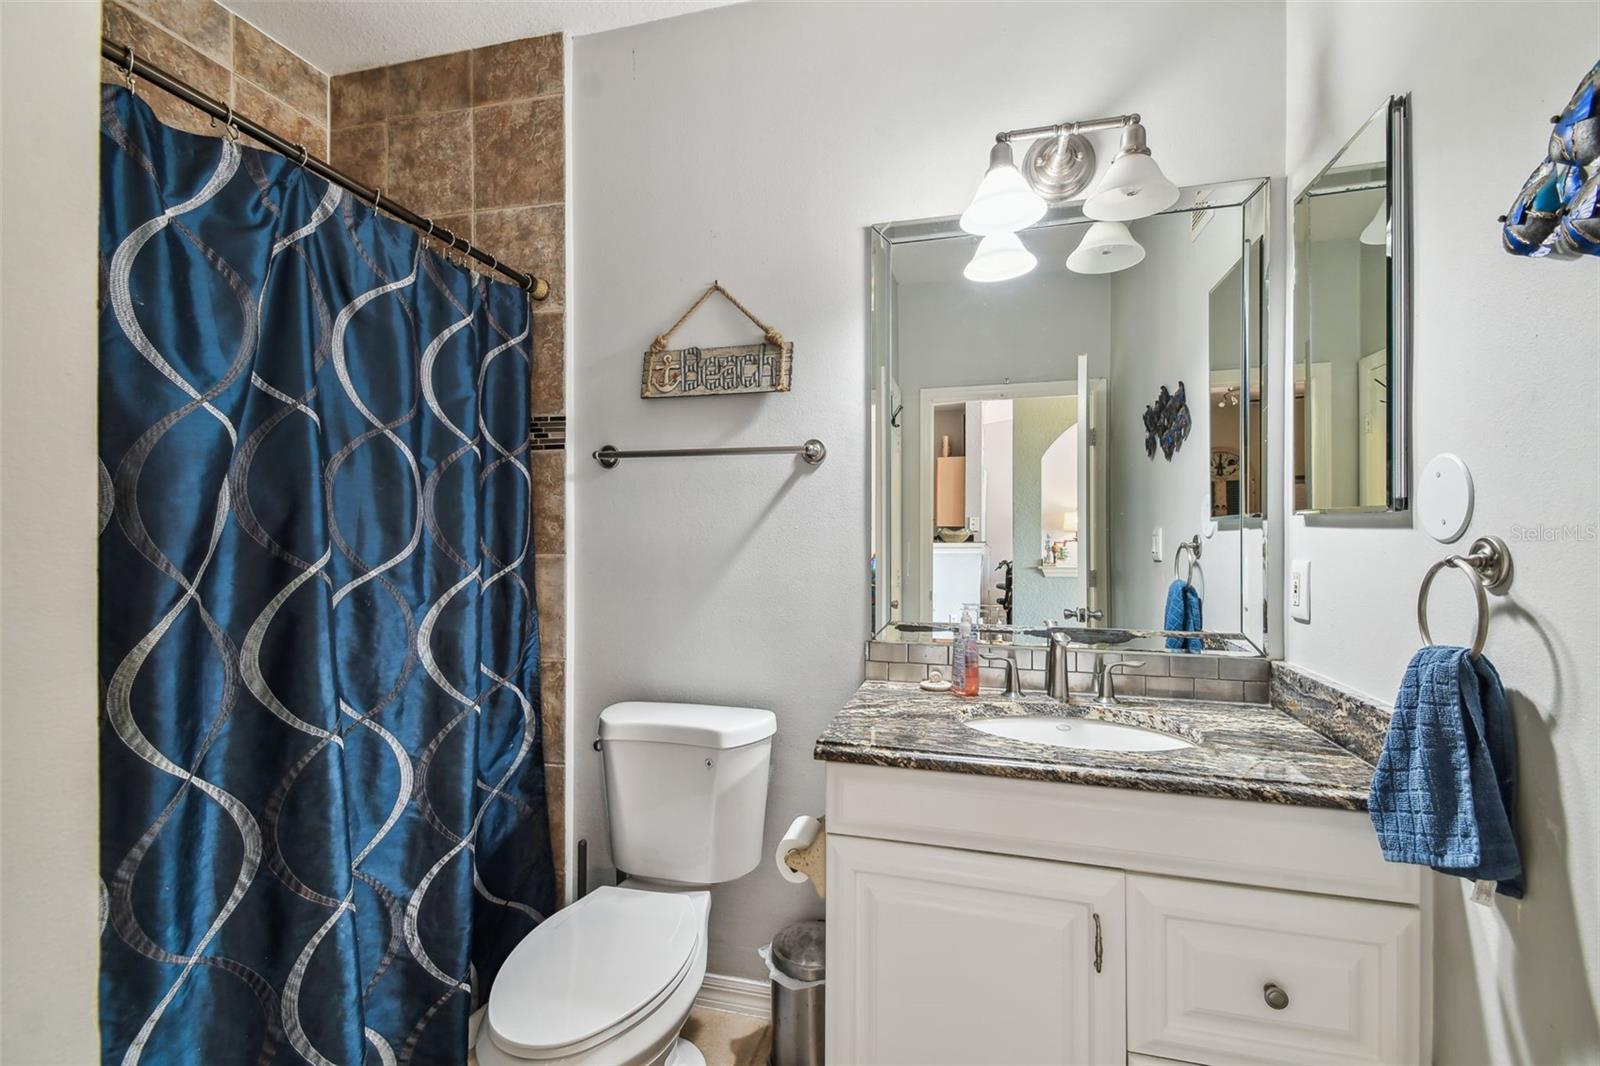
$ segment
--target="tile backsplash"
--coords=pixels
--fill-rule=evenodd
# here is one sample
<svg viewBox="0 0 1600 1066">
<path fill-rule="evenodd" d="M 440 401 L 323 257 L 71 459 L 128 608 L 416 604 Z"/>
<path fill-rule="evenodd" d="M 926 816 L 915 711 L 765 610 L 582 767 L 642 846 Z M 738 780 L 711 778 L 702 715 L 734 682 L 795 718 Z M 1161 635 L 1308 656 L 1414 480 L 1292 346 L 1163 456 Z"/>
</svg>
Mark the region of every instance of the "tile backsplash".
<svg viewBox="0 0 1600 1066">
<path fill-rule="evenodd" d="M 1263 659 L 1181 655 L 1141 652 L 1125 654 L 1076 651 L 1070 653 L 1069 690 L 1076 692 L 1091 692 L 1095 657 L 1100 656 L 1107 662 L 1128 661 L 1143 665 L 1121 669 L 1116 680 L 1116 690 L 1123 695 L 1178 699 L 1214 700 L 1265 704 L 1269 702 L 1270 663 Z M 868 640 L 865 649 L 865 679 L 920 682 L 934 669 L 949 678 L 952 646 L 946 642 L 925 644 Z M 1021 685 L 1027 693 L 1044 693 L 1047 649 L 1040 647 L 981 645 L 980 654 L 1015 658 Z M 980 686 L 1003 688 L 1004 667 L 980 667 Z"/>
<path fill-rule="evenodd" d="M 1273 662 L 1271 674 L 1272 703 L 1327 738 L 1375 764 L 1383 748 L 1392 712 L 1392 705 L 1346 688 L 1334 681 L 1285 662 Z"/>
</svg>

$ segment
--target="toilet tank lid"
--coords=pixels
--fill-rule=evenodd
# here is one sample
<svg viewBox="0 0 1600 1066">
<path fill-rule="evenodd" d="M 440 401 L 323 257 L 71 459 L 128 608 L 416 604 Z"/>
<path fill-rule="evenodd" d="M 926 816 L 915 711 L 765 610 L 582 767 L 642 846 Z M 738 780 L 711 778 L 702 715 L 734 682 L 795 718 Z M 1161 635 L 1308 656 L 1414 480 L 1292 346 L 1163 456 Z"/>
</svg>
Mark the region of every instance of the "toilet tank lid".
<svg viewBox="0 0 1600 1066">
<path fill-rule="evenodd" d="M 731 749 L 770 738 L 776 732 L 776 717 L 771 711 L 751 708 L 664 702 L 632 701 L 611 705 L 601 712 L 599 730 L 601 740 L 631 740 L 692 745 L 715 749 Z"/>
</svg>

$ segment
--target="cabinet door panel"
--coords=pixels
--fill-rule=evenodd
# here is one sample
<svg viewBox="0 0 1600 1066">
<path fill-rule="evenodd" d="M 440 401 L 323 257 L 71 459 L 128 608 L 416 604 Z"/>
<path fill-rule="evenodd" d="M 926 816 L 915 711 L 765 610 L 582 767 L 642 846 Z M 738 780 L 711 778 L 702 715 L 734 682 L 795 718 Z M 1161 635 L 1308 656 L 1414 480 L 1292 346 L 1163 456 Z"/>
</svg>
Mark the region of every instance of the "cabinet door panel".
<svg viewBox="0 0 1600 1066">
<path fill-rule="evenodd" d="M 836 1066 L 852 1064 L 1123 1063 L 1126 1055 L 1123 926 L 1123 875 L 1119 871 L 858 838 L 828 838 L 829 1061 Z M 1096 924 L 1100 934 L 1100 967 L 1095 968 Z"/>
</svg>

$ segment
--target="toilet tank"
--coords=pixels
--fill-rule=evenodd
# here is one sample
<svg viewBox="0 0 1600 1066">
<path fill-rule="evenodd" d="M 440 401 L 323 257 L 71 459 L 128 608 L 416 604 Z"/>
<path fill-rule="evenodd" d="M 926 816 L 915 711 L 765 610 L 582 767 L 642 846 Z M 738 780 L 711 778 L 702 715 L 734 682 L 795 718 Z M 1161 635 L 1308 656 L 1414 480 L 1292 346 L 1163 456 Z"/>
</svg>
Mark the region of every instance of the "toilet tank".
<svg viewBox="0 0 1600 1066">
<path fill-rule="evenodd" d="M 694 884 L 710 884 L 736 879 L 751 871 L 761 860 L 771 743 L 777 721 L 771 711 L 750 708 L 655 702 L 624 702 L 607 707 L 600 715 L 599 733 L 612 850 L 616 868 L 632 876 Z"/>
</svg>

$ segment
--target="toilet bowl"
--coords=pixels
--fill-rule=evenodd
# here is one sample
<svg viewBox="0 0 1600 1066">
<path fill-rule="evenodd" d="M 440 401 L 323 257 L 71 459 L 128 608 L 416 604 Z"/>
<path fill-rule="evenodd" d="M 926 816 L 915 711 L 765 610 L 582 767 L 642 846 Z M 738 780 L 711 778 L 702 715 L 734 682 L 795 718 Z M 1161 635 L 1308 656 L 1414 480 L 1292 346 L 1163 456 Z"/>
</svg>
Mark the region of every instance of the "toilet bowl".
<svg viewBox="0 0 1600 1066">
<path fill-rule="evenodd" d="M 619 887 L 602 887 L 549 919 L 516 947 L 497 976 L 475 1048 L 480 1066 L 694 1066 L 705 1062 L 695 1047 L 677 1038 L 705 976 L 709 891 L 631 881 Z"/>
<path fill-rule="evenodd" d="M 710 885 L 742 877 L 760 862 L 771 740 L 777 725 L 772 712 L 749 708 L 643 702 L 615 704 L 601 712 L 599 733 L 611 850 L 617 867 L 630 875 L 621 886 L 600 888 L 546 919 L 513 950 L 495 978 L 475 1045 L 478 1066 L 705 1066 L 699 1050 L 678 1036 L 705 978 Z"/>
</svg>

